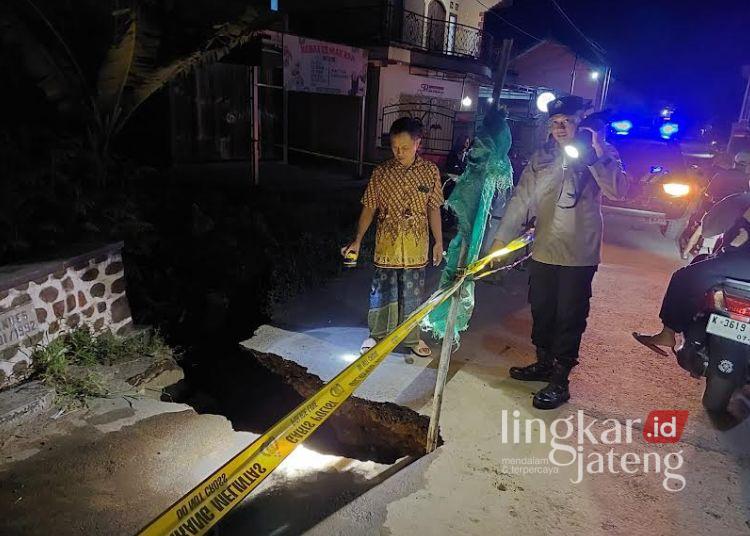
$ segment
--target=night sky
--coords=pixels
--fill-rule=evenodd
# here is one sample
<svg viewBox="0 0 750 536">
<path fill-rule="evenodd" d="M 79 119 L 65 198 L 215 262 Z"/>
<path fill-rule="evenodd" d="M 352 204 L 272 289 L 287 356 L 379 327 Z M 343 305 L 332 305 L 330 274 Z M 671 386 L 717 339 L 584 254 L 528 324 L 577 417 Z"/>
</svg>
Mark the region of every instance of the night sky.
<svg viewBox="0 0 750 536">
<path fill-rule="evenodd" d="M 613 70 L 613 76 L 657 105 L 660 99 L 675 102 L 681 116 L 692 121 L 711 121 L 722 130 L 728 130 L 729 125 L 738 115 L 745 84 L 740 72 L 741 66 L 750 63 L 750 0 L 681 1 L 674 0 L 558 0 L 559 4 L 585 34 L 605 49 Z M 554 36 L 585 54 L 588 46 L 555 9 L 551 0 L 515 0 L 515 5 L 499 12 L 503 17 L 538 37 Z M 506 27 L 502 31 L 515 38 L 519 46 L 533 43 L 532 39 Z M 491 24 L 498 28 L 504 25 L 496 19 Z"/>
</svg>

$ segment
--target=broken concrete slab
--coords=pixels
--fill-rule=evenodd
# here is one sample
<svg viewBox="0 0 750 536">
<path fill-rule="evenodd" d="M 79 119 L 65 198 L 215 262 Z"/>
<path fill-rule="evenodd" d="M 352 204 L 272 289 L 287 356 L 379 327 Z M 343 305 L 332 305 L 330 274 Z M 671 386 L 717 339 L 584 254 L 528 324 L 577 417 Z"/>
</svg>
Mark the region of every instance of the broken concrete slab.
<svg viewBox="0 0 750 536">
<path fill-rule="evenodd" d="M 32 381 L 0 392 L 0 431 L 6 431 L 41 414 L 51 407 L 55 399 L 55 390 L 40 381 Z"/>
<path fill-rule="evenodd" d="M 324 381 L 329 381 L 359 356 L 359 345 L 367 335 L 366 329 L 354 327 L 331 327 L 295 332 L 267 325 L 263 325 L 257 329 L 252 338 L 241 343 L 244 348 L 279 355 L 304 367 L 312 374 L 318 376 Z M 413 365 L 405 363 L 403 355 L 392 352 L 357 389 L 356 394 L 360 398 L 376 402 L 391 402 L 429 415 L 429 408 L 425 412 L 424 404 L 433 394 L 437 373 L 433 359 L 415 357 Z"/>
</svg>

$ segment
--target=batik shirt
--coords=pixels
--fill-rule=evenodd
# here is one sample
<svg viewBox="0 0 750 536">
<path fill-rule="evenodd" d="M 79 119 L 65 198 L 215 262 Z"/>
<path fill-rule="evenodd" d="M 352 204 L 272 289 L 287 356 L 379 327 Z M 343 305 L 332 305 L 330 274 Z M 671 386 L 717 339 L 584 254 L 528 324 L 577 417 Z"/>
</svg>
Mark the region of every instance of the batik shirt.
<svg viewBox="0 0 750 536">
<path fill-rule="evenodd" d="M 375 254 L 375 266 L 382 268 L 422 268 L 428 263 L 429 239 L 428 209 L 438 209 L 444 203 L 439 171 L 436 165 L 417 156 L 413 164 L 407 168 L 394 159 L 384 162 L 374 170 L 362 200 L 363 206 L 376 209 L 377 224 Z"/>
</svg>

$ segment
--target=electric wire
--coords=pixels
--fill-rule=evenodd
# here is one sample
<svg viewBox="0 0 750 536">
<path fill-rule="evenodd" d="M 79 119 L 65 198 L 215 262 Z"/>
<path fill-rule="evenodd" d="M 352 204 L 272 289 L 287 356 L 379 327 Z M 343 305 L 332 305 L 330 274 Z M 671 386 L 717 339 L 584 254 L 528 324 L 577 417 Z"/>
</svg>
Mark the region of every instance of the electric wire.
<svg viewBox="0 0 750 536">
<path fill-rule="evenodd" d="M 566 22 L 567 21 L 570 25 L 584 40 L 595 52 L 602 55 L 606 55 L 606 50 L 591 39 L 579 28 L 568 14 L 564 10 L 556 0 L 550 0 L 550 1 Z"/>
<path fill-rule="evenodd" d="M 480 0 L 474 0 L 488 11 L 486 12 L 491 14 L 500 20 L 507 25 L 519 32 L 539 42 L 543 42 L 545 40 L 538 37 L 528 32 L 522 28 L 514 24 L 494 11 Z"/>
</svg>

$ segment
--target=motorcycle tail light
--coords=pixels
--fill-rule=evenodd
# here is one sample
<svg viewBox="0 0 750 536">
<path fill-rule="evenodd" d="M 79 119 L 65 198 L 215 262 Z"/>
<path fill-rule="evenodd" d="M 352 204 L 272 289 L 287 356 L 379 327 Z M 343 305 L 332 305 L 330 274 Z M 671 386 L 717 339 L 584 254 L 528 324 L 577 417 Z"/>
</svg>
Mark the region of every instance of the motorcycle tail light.
<svg viewBox="0 0 750 536">
<path fill-rule="evenodd" d="M 735 296 L 724 292 L 724 303 L 726 311 L 730 313 L 730 315 L 735 315 L 741 318 L 736 319 L 747 321 L 750 317 L 750 299 L 738 296 Z"/>
<path fill-rule="evenodd" d="M 687 196 L 690 192 L 690 185 L 688 184 L 676 182 L 667 182 L 661 185 L 663 190 L 667 195 L 674 197 L 683 197 Z"/>
<path fill-rule="evenodd" d="M 733 319 L 747 322 L 750 321 L 750 297 L 739 296 L 728 293 L 723 289 L 711 290 L 706 295 L 706 306 L 708 310 L 718 311 L 726 313 Z"/>
</svg>

